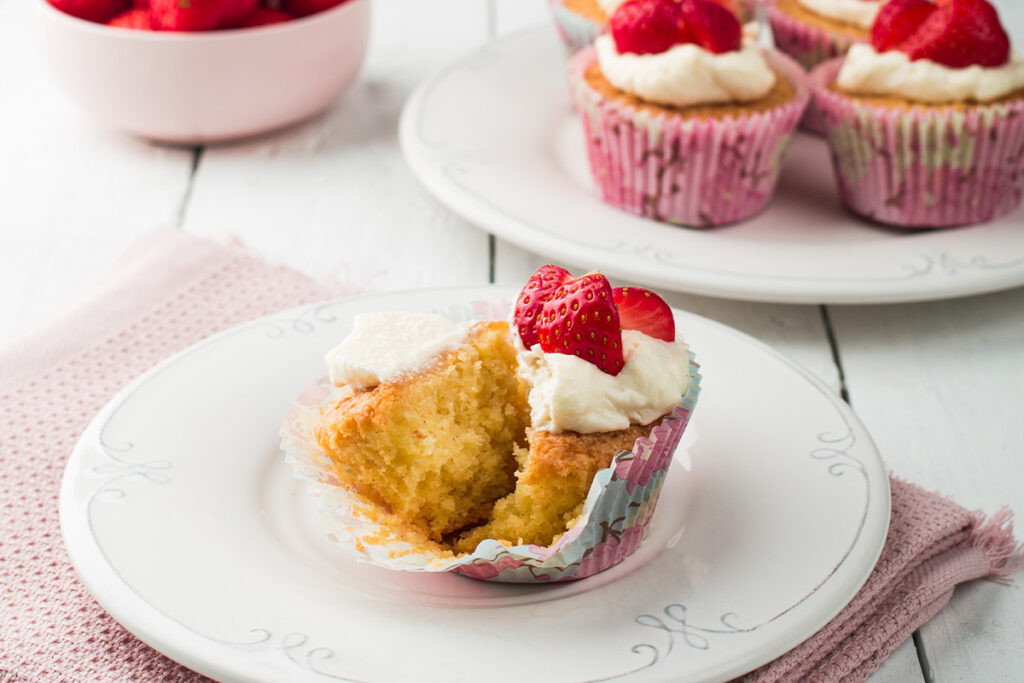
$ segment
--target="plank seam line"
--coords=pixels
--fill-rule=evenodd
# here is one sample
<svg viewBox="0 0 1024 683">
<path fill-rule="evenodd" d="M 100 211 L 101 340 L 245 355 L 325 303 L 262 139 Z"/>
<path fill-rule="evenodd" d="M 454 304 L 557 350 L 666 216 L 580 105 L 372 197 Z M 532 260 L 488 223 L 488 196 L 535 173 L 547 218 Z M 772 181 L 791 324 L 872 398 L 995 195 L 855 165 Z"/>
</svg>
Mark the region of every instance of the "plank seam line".
<svg viewBox="0 0 1024 683">
<path fill-rule="evenodd" d="M 496 38 L 497 32 L 497 11 L 496 0 L 487 0 L 487 24 L 486 29 L 488 42 L 492 41 Z M 488 233 L 488 281 L 491 285 L 495 283 L 496 265 L 496 239 L 494 233 Z"/>
<path fill-rule="evenodd" d="M 845 374 L 837 341 L 834 332 L 833 326 L 826 305 L 820 305 L 819 309 L 826 334 L 833 361 L 837 369 L 840 395 L 847 404 L 852 405 L 850 399 Z"/>
<path fill-rule="evenodd" d="M 935 679 L 929 663 L 924 641 L 919 630 L 916 630 L 912 635 L 912 640 L 915 647 L 919 665 L 921 667 L 922 673 L 925 683 L 934 683 Z"/>
<path fill-rule="evenodd" d="M 178 209 L 175 226 L 181 229 L 184 225 L 185 218 L 192 195 L 195 183 L 197 172 L 204 149 L 201 145 L 192 149 L 192 161 L 187 185 Z"/>
</svg>

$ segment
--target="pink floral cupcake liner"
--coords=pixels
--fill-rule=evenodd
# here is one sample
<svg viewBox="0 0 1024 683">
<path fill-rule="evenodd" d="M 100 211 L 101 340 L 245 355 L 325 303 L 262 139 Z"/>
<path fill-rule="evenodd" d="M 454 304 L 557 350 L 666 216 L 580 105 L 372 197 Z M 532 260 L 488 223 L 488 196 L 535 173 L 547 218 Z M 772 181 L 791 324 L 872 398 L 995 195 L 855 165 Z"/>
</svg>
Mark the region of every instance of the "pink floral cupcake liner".
<svg viewBox="0 0 1024 683">
<path fill-rule="evenodd" d="M 842 63 L 841 57 L 818 66 L 811 75 L 816 103 L 822 115 L 841 200 L 853 212 L 879 222 L 902 227 L 946 227 L 990 221 L 1015 209 L 1024 195 L 1024 98 L 1001 103 L 972 105 L 963 110 L 940 106 L 888 107 L 869 103 L 830 90 Z"/>
<path fill-rule="evenodd" d="M 692 227 L 711 227 L 740 221 L 761 211 L 773 198 L 781 166 L 792 135 L 810 98 L 804 70 L 788 57 L 774 52 L 766 55 L 772 67 L 792 83 L 797 93 L 791 100 L 769 110 L 715 119 L 700 119 L 667 112 L 656 116 L 604 95 L 592 88 L 583 77 L 588 67 L 597 60 L 592 48 L 577 53 L 570 62 L 570 76 L 577 108 L 582 117 L 590 166 L 602 200 L 633 214 Z"/>
<path fill-rule="evenodd" d="M 313 427 L 334 399 L 335 390 L 325 378 L 305 389 L 286 414 L 281 431 L 283 451 L 296 476 L 306 481 L 325 522 L 325 533 L 358 560 L 394 570 L 457 573 L 476 579 L 513 583 L 549 583 L 586 578 L 618 564 L 635 552 L 646 534 L 669 467 L 697 401 L 701 376 L 691 353 L 688 388 L 679 405 L 652 429 L 648 436 L 639 438 L 631 451 L 620 451 L 609 466 L 596 473 L 578 522 L 549 547 L 530 545 L 506 546 L 493 539 L 482 541 L 473 553 L 460 556 L 441 556 L 412 547 L 384 523 L 371 504 L 352 492 L 338 486 L 313 435 Z"/>
<path fill-rule="evenodd" d="M 857 40 L 848 36 L 831 33 L 821 28 L 804 23 L 771 5 L 767 12 L 768 20 L 771 27 L 775 46 L 778 50 L 790 56 L 808 71 L 826 60 L 844 55 Z"/>
</svg>

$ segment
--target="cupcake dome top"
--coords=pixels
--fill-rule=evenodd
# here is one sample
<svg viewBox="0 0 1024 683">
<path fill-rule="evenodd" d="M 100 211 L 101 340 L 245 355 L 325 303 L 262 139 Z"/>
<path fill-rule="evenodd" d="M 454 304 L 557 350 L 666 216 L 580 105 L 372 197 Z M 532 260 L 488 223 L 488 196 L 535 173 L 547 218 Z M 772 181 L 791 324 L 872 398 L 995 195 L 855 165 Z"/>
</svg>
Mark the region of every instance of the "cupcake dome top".
<svg viewBox="0 0 1024 683">
<path fill-rule="evenodd" d="M 937 3 L 926 0 L 892 0 L 883 6 L 872 28 L 871 43 L 855 45 L 850 50 L 837 76 L 836 84 L 839 89 L 850 94 L 895 97 L 915 102 L 936 103 L 961 102 L 991 102 L 1010 96 L 1024 88 L 1024 61 L 1010 53 L 1008 37 L 993 6 L 986 0 L 947 0 Z"/>
</svg>

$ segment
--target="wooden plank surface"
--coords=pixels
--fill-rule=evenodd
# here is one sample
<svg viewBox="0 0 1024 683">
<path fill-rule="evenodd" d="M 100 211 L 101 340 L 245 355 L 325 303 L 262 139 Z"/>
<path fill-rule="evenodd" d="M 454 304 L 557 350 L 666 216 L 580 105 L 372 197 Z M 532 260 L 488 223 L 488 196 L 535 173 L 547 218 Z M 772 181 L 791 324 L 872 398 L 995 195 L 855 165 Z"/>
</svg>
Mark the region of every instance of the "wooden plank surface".
<svg viewBox="0 0 1024 683">
<path fill-rule="evenodd" d="M 258 251 L 352 292 L 500 282 L 516 285 L 547 259 L 486 235 L 442 206 L 421 187 L 403 162 L 394 133 L 404 99 L 424 77 L 491 39 L 550 19 L 546 0 L 434 0 L 428 3 L 377 1 L 369 57 L 360 81 L 328 113 L 280 134 L 203 150 L 193 179 L 193 150 L 155 146 L 94 126 L 55 91 L 27 30 L 32 2 L 0 0 L 0 37 L 8 58 L 0 60 L 0 78 L 7 102 L 0 131 L 0 152 L 9 162 L 0 167 L 0 338 L 52 309 L 110 263 L 132 238 L 153 226 L 178 224 L 201 235 L 235 233 Z M 990 512 L 1003 502 L 1024 513 L 1024 418 L 1024 289 L 962 300 L 893 306 L 827 307 L 743 303 L 686 295 L 669 295 L 669 303 L 742 329 L 801 363 L 838 393 L 843 375 L 852 404 L 875 438 L 888 464 L 903 477 L 949 494 L 964 505 Z M 978 583 L 958 590 L 952 604 L 919 632 L 925 656 L 935 681 L 1012 681 L 1024 670 L 1024 595 L 1020 588 Z M 923 680 L 914 643 L 907 641 L 871 680 L 885 682 Z M 1024 33 L 1024 9 L 1007 0 L 996 1 L 1020 46 Z M 828 336 L 835 338 L 838 365 Z"/>
<path fill-rule="evenodd" d="M 488 283 L 490 266 L 488 236 L 448 211 L 421 187 L 404 163 L 395 135 L 403 101 L 426 75 L 487 42 L 487 5 L 476 0 L 433 0 L 428 3 L 377 2 L 374 6 L 373 30 L 367 61 L 359 81 L 326 114 L 282 133 L 232 145 L 206 148 L 202 156 L 184 223 L 185 228 L 200 234 L 234 233 L 263 253 L 330 283 L 345 292 L 395 290 L 421 287 Z"/>
<path fill-rule="evenodd" d="M 0 63 L 0 84 L 3 88 L 0 139 L 0 340 L 61 304 L 89 279 L 104 269 L 135 236 L 153 227 L 175 224 L 191 171 L 192 151 L 159 147 L 95 126 L 56 90 L 41 56 L 33 26 L 36 0 L 0 0 L 0 40 L 4 47 Z"/>
<path fill-rule="evenodd" d="M 831 314 L 852 404 L 867 426 L 887 463 L 896 474 L 929 489 L 941 491 L 968 508 L 991 513 L 1005 503 L 1019 515 L 1024 512 L 1024 417 L 1024 290 L 1017 290 L 951 301 L 886 306 L 832 307 Z M 958 589 L 950 606 L 919 631 L 925 654 L 936 681 L 1018 681 L 1024 668 L 1024 595 L 1019 587 L 980 583 Z"/>
</svg>

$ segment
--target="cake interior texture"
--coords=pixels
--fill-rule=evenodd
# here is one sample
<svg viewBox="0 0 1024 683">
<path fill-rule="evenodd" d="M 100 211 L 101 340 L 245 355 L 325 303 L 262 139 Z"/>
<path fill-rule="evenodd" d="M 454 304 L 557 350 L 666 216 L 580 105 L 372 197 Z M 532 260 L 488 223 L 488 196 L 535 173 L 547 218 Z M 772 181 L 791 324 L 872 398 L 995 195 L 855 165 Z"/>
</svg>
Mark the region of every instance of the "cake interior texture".
<svg viewBox="0 0 1024 683">
<path fill-rule="evenodd" d="M 323 416 L 315 435 L 341 485 L 374 504 L 394 532 L 413 545 L 456 554 L 472 552 L 480 541 L 490 538 L 509 544 L 551 545 L 579 515 L 596 472 L 609 465 L 616 452 L 631 449 L 637 437 L 647 434 L 650 427 L 635 425 L 620 431 L 592 434 L 531 430 L 527 388 L 516 373 L 517 359 L 507 322 L 474 324 L 464 344 L 445 352 L 425 369 L 340 398 Z"/>
</svg>

